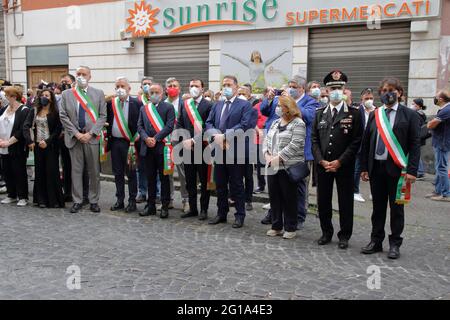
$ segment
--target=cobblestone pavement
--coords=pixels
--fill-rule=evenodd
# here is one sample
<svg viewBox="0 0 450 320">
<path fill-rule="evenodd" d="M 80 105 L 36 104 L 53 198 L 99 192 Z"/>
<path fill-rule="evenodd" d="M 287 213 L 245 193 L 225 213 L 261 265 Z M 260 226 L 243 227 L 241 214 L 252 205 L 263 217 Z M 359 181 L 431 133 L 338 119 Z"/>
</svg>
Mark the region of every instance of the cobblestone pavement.
<svg viewBox="0 0 450 320">
<path fill-rule="evenodd" d="M 261 204 L 256 204 L 242 230 L 233 230 L 230 225 L 210 226 L 195 219 L 181 220 L 179 211 L 173 209 L 169 220 L 163 221 L 158 218 L 141 218 L 136 214 L 112 213 L 108 210 L 114 199 L 114 185 L 109 182 L 102 182 L 102 214 L 92 214 L 87 211 L 72 216 L 65 210 L 43 210 L 31 207 L 21 209 L 11 206 L 0 206 L 0 299 L 450 299 L 449 257 L 450 241 L 450 206 L 445 203 L 436 203 L 424 199 L 425 194 L 433 189 L 429 180 L 417 184 L 414 190 L 415 202 L 407 208 L 405 238 L 401 259 L 393 262 L 387 259 L 386 252 L 371 256 L 363 256 L 358 252 L 369 240 L 371 203 L 356 204 L 355 233 L 348 251 L 338 250 L 336 238 L 331 246 L 319 247 L 315 242 L 320 235 L 319 220 L 313 215 L 308 216 L 306 227 L 295 240 L 272 239 L 264 236 L 268 228 L 259 222 L 264 215 Z M 65 271 L 72 265 L 80 266 L 81 274 L 81 290 L 68 290 L 66 283 L 69 276 Z M 368 290 L 368 266 L 377 265 L 381 271 L 381 289 Z M 367 186 L 363 185 L 364 194 L 368 198 Z M 215 209 L 215 198 L 211 206 Z"/>
</svg>

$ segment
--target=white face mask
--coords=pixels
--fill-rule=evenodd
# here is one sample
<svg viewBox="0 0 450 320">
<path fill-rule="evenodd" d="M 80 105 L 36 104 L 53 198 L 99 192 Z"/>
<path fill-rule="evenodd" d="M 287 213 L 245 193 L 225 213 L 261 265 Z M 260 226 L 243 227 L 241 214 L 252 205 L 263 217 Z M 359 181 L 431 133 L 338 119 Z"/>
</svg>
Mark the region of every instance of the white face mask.
<svg viewBox="0 0 450 320">
<path fill-rule="evenodd" d="M 127 95 L 128 95 L 126 90 L 122 88 L 118 88 L 117 90 L 116 88 L 116 93 L 117 97 L 119 97 L 121 99 L 127 97 Z"/>
<path fill-rule="evenodd" d="M 195 87 L 191 87 L 190 90 L 190 94 L 192 98 L 197 99 L 201 94 L 201 92 L 199 88 Z"/>
<path fill-rule="evenodd" d="M 83 77 L 84 76 L 80 76 L 76 78 L 77 84 L 80 88 L 86 88 L 88 84 L 88 80 Z"/>
<path fill-rule="evenodd" d="M 283 116 L 283 112 L 281 107 L 276 107 L 275 112 L 277 116 L 281 118 Z"/>
<path fill-rule="evenodd" d="M 239 95 L 238 98 L 245 101 L 249 101 L 248 100 L 244 95 Z"/>
<path fill-rule="evenodd" d="M 321 102 L 324 104 L 328 104 L 329 100 L 327 97 L 324 97 L 320 99 L 320 103 Z"/>
<path fill-rule="evenodd" d="M 374 100 L 366 100 L 364 103 L 365 107 L 368 109 L 374 109 Z"/>
<path fill-rule="evenodd" d="M 310 94 L 311 94 L 312 97 L 316 98 L 316 99 L 320 97 L 321 93 L 321 89 L 319 88 L 315 88 L 313 89 L 312 89 Z"/>
<path fill-rule="evenodd" d="M 209 97 L 205 97 L 204 99 L 210 102 L 213 100 Z"/>
</svg>

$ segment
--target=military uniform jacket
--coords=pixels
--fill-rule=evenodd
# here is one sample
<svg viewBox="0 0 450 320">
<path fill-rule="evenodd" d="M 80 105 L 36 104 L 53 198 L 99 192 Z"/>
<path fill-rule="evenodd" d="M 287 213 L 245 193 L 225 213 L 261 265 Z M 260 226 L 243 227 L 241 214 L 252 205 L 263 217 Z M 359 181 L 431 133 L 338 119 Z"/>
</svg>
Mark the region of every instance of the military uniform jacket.
<svg viewBox="0 0 450 320">
<path fill-rule="evenodd" d="M 339 160 L 343 167 L 349 166 L 354 167 L 355 158 L 361 146 L 363 130 L 361 123 L 362 119 L 359 111 L 356 107 L 348 106 L 345 101 L 334 121 L 332 121 L 332 111 L 330 105 L 318 109 L 316 115 L 313 125 L 312 139 L 314 159 L 318 163 L 324 160 L 329 162 Z"/>
</svg>

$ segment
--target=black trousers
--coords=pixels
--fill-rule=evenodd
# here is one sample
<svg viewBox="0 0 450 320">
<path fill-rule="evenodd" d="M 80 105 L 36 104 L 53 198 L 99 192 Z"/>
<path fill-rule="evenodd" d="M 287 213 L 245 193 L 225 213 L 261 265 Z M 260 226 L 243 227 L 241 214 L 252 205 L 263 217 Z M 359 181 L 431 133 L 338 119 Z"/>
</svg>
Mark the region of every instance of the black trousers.
<svg viewBox="0 0 450 320">
<path fill-rule="evenodd" d="M 229 211 L 228 192 L 228 186 L 230 186 L 231 199 L 235 200 L 236 204 L 236 211 L 235 218 L 243 222 L 246 216 L 245 205 L 245 190 L 244 183 L 245 165 L 241 164 L 219 164 L 215 166 L 215 173 L 217 192 L 218 216 L 225 218 L 227 217 Z"/>
<path fill-rule="evenodd" d="M 340 224 L 340 231 L 337 236 L 341 240 L 350 240 L 353 230 L 354 204 L 354 197 L 353 193 L 354 183 L 354 171 L 355 165 L 352 163 L 344 167 L 340 168 L 337 173 L 327 173 L 323 167 L 318 166 L 318 206 L 320 222 L 323 235 L 329 238 L 333 237 L 334 231 L 332 221 L 332 207 L 333 189 L 334 181 L 336 181 L 338 197 Z"/>
<path fill-rule="evenodd" d="M 387 173 L 384 161 L 375 161 L 373 172 L 370 178 L 370 182 L 373 200 L 372 229 L 371 240 L 380 244 L 385 238 L 385 227 L 387 212 L 387 205 L 390 204 L 390 222 L 392 235 L 389 236 L 389 241 L 391 245 L 401 246 L 403 241 L 401 235 L 404 229 L 404 206 L 395 203 L 397 186 L 400 177 L 392 177 Z"/>
<path fill-rule="evenodd" d="M 252 203 L 253 201 L 254 181 L 254 168 L 253 164 L 246 164 L 245 167 L 245 202 L 248 203 Z"/>
<path fill-rule="evenodd" d="M 155 152 L 155 150 L 147 150 L 147 154 L 145 158 L 145 170 L 147 174 L 148 184 L 148 207 L 156 207 L 157 179 L 157 175 L 159 175 L 161 183 L 161 202 L 164 209 L 167 209 L 169 206 L 171 198 L 170 191 L 170 183 L 169 176 L 164 174 L 164 159 L 162 153 Z"/>
<path fill-rule="evenodd" d="M 189 203 L 191 212 L 196 213 L 198 212 L 197 195 L 197 176 L 199 177 L 201 185 L 200 210 L 206 212 L 208 212 L 211 193 L 207 188 L 208 182 L 208 165 L 203 163 L 204 164 L 184 164 L 186 183 L 187 188 L 189 195 Z"/>
<path fill-rule="evenodd" d="M 28 200 L 29 197 L 28 192 L 28 178 L 26 165 L 27 159 L 27 154 L 24 152 L 13 156 L 9 155 L 2 155 L 2 162 L 4 173 L 4 177 L 6 184 L 8 197 L 14 199 L 19 198 L 19 200 Z"/>
<path fill-rule="evenodd" d="M 137 184 L 137 174 L 135 169 L 130 170 L 128 163 L 128 158 L 129 142 L 125 139 L 116 138 L 112 138 L 109 140 L 111 151 L 112 170 L 115 177 L 116 192 L 116 196 L 118 203 L 124 203 L 125 197 L 125 173 L 128 178 L 128 188 L 129 194 L 128 203 L 136 201 L 138 185 Z"/>
<path fill-rule="evenodd" d="M 63 173 L 63 189 L 65 198 L 72 195 L 72 170 L 70 154 L 69 149 L 65 145 L 64 138 L 59 139 L 61 158 Z M 89 198 L 89 176 L 86 168 L 83 173 L 83 197 L 87 202 Z"/>
<path fill-rule="evenodd" d="M 35 146 L 34 156 L 35 154 L 35 177 L 33 195 L 33 202 L 40 205 L 45 205 L 49 208 L 54 208 L 56 207 L 63 208 L 65 205 L 59 170 L 59 149 L 57 145 L 53 144 L 42 150 L 39 146 Z"/>
<path fill-rule="evenodd" d="M 265 189 L 266 185 L 266 179 L 264 173 L 265 165 L 263 162 L 264 160 L 264 156 L 262 154 L 262 144 L 257 144 L 257 163 L 255 164 L 257 176 L 258 183 L 258 187 L 263 190 Z"/>
<path fill-rule="evenodd" d="M 295 232 L 297 229 L 298 220 L 297 209 L 297 200 L 298 194 L 297 189 L 297 185 L 289 180 L 288 173 L 284 170 L 280 170 L 274 175 L 269 175 L 268 178 L 269 195 L 271 207 L 272 229 L 275 230 L 280 231 L 284 229 L 287 232 Z"/>
</svg>

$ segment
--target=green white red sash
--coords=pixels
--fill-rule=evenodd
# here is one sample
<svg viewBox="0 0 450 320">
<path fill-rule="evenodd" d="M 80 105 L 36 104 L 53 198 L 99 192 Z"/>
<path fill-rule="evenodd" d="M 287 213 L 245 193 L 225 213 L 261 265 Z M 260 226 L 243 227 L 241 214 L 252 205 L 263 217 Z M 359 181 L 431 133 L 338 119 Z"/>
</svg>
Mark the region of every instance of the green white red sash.
<svg viewBox="0 0 450 320">
<path fill-rule="evenodd" d="M 162 140 L 165 145 L 163 152 L 164 158 L 164 175 L 169 175 L 173 174 L 174 170 L 173 153 L 173 148 L 170 142 L 170 136 Z M 164 126 L 164 122 L 157 111 L 156 107 L 152 102 L 143 107 L 150 122 L 157 133 L 163 130 Z"/>
<path fill-rule="evenodd" d="M 392 129 L 391 124 L 389 120 L 385 111 L 387 107 L 381 107 L 375 110 L 375 115 L 376 123 L 380 136 L 384 143 L 387 149 L 395 164 L 402 169 L 401 176 L 398 183 L 397 189 L 396 204 L 406 204 L 410 202 L 411 198 L 411 184 L 406 182 L 407 169 L 408 163 L 408 158 L 405 154 L 399 142 Z"/>
<path fill-rule="evenodd" d="M 134 168 L 137 162 L 138 156 L 137 154 L 136 143 L 139 139 L 139 135 L 137 131 L 133 137 L 129 128 L 127 119 L 125 117 L 123 110 L 121 106 L 122 103 L 118 97 L 117 97 L 112 100 L 112 108 L 117 125 L 121 134 L 124 138 L 130 142 L 127 161 L 130 168 Z"/>
<path fill-rule="evenodd" d="M 199 134 L 203 132 L 203 120 L 200 115 L 198 111 L 198 109 L 195 103 L 194 99 L 189 99 L 185 101 L 185 108 L 187 112 L 189 118 L 194 128 L 194 133 Z"/>
<path fill-rule="evenodd" d="M 94 105 L 89 97 L 83 90 L 78 87 L 71 89 L 76 99 L 80 105 L 85 111 L 95 126 L 99 117 L 98 110 L 94 106 Z M 100 134 L 97 138 L 100 144 L 100 161 L 104 163 L 107 159 L 107 132 L 105 128 L 103 128 Z"/>
<path fill-rule="evenodd" d="M 142 103 L 144 104 L 142 105 L 146 105 L 150 102 L 149 101 L 145 94 L 141 94 L 143 95 L 138 96 L 139 101 Z"/>
<path fill-rule="evenodd" d="M 207 180 L 207 189 L 208 191 L 212 191 L 216 190 L 215 173 L 215 166 L 213 162 L 212 164 L 208 165 Z"/>
</svg>

